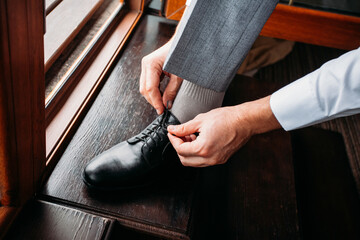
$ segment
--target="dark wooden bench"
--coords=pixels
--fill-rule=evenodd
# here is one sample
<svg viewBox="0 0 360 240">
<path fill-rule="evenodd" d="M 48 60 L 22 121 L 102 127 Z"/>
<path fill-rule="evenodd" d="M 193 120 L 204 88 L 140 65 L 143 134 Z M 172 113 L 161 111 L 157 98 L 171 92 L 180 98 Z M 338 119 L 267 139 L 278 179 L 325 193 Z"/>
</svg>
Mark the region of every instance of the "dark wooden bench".
<svg viewBox="0 0 360 240">
<path fill-rule="evenodd" d="M 197 170 L 186 168 L 176 168 L 166 171 L 162 177 L 149 187 L 114 193 L 102 193 L 89 191 L 82 181 L 81 176 L 85 164 L 98 154 L 115 144 L 139 132 L 156 117 L 155 112 L 138 93 L 138 80 L 140 73 L 140 63 L 143 56 L 151 52 L 166 42 L 175 30 L 176 22 L 153 16 L 145 16 L 119 60 L 97 98 L 88 112 L 38 197 L 41 201 L 34 201 L 18 223 L 29 226 L 24 231 L 36 232 L 35 236 L 51 235 L 46 223 L 51 215 L 62 220 L 55 223 L 72 236 L 77 236 L 75 230 L 86 226 L 81 225 L 82 218 L 94 218 L 100 226 L 92 233 L 98 236 L 117 235 L 126 234 L 120 229 L 128 229 L 128 232 L 163 238 L 188 239 L 193 238 L 194 234 L 199 238 L 214 232 L 220 235 L 228 233 L 232 236 L 276 236 L 285 238 L 298 236 L 298 226 L 296 212 L 296 203 L 289 135 L 282 131 L 256 137 L 226 165 L 203 170 L 199 175 Z M 246 78 L 238 78 L 227 94 L 225 104 L 237 104 L 247 100 L 265 96 L 264 88 L 270 93 L 276 86 L 265 86 Z M 215 220 L 213 229 L 204 229 L 212 222 L 206 221 L 206 211 Z M 69 224 L 77 214 L 83 215 L 76 224 Z M 218 176 L 218 179 L 210 179 L 209 171 Z M 219 198 L 223 198 L 217 205 L 213 200 Z M 116 221 L 116 227 L 103 228 L 107 224 L 113 226 Z M 218 196 L 213 199 L 206 199 L 206 196 Z M 33 213 L 36 217 L 36 221 L 31 221 Z M 278 172 L 279 165 L 284 171 Z M 231 224 L 221 229 L 226 223 Z M 219 191 L 225 195 L 218 195 Z"/>
<path fill-rule="evenodd" d="M 301 231 L 304 221 L 299 220 L 293 161 L 293 148 L 300 153 L 296 159 L 299 165 L 304 157 L 308 160 L 308 155 L 302 155 L 309 146 L 300 141 L 296 131 L 293 136 L 293 147 L 289 133 L 280 130 L 254 137 L 224 165 L 201 169 L 182 168 L 177 166 L 167 170 L 152 184 L 145 188 L 109 193 L 90 192 L 81 180 L 82 168 L 93 157 L 115 144 L 132 136 L 140 131 L 156 117 L 156 113 L 138 93 L 138 82 L 141 58 L 166 42 L 174 32 L 177 23 L 160 17 L 145 15 L 118 61 L 107 81 L 85 117 L 54 170 L 35 200 L 28 204 L 8 234 L 9 239 L 139 239 L 299 239 L 302 235 Z M 279 85 L 237 75 L 225 96 L 224 105 L 233 105 L 265 96 L 278 89 Z M 311 210 L 301 197 L 300 206 L 311 218 Z M 303 179 L 301 171 L 297 172 L 298 179 Z M 304 187 L 303 181 L 297 181 L 298 186 Z M 356 225 L 356 218 L 349 218 Z M 352 176 L 346 170 L 345 176 Z M 345 183 L 351 182 L 347 177 Z M 302 190 L 301 196 L 307 192 Z"/>
</svg>

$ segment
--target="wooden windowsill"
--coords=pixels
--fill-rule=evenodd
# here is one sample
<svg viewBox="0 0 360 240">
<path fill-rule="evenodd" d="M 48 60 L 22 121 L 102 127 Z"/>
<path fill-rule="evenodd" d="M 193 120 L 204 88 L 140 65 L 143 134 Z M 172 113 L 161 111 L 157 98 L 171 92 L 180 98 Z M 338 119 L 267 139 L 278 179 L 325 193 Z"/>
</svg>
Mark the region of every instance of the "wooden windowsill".
<svg viewBox="0 0 360 240">
<path fill-rule="evenodd" d="M 51 115 L 47 114 L 46 143 L 46 149 L 47 163 L 50 163 L 56 154 L 61 148 L 66 139 L 70 136 L 74 126 L 78 123 L 87 106 L 93 99 L 106 76 L 114 61 L 142 15 L 141 7 L 142 1 L 137 1 L 138 10 L 134 9 L 124 10 L 120 16 L 121 20 L 97 54 L 83 71 L 76 81 L 69 86 L 71 89 L 63 99 L 65 99 Z"/>
<path fill-rule="evenodd" d="M 143 188 L 107 193 L 101 193 L 93 192 L 86 187 L 81 178 L 84 167 L 92 158 L 120 141 L 124 140 L 139 132 L 156 118 L 156 114 L 152 107 L 141 97 L 138 91 L 138 82 L 142 57 L 148 54 L 167 42 L 174 33 L 176 26 L 176 22 L 155 16 L 145 15 L 117 59 L 115 65 L 96 98 L 87 112 L 60 158 L 38 197 L 44 200 L 85 209 L 99 215 L 115 219 L 120 225 L 139 232 L 166 238 L 177 239 L 191 239 L 196 189 L 197 188 L 196 173 L 194 169 L 175 168 L 167 166 L 165 171 L 158 175 L 159 179 Z M 85 73 L 83 82 L 78 83 L 87 85 L 89 80 Z M 74 98 L 82 91 L 74 89 Z M 171 155 L 167 160 L 176 160 L 176 155 Z M 54 165 L 50 161 L 50 166 Z"/>
</svg>

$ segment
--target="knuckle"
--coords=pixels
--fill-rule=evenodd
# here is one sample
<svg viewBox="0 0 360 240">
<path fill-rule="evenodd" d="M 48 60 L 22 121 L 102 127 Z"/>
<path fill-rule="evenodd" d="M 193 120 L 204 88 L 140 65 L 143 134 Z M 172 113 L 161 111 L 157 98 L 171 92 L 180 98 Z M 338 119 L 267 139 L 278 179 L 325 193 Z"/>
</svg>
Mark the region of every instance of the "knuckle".
<svg viewBox="0 0 360 240">
<path fill-rule="evenodd" d="M 216 159 L 212 159 L 207 163 L 212 166 L 217 165 L 219 164 L 218 160 L 217 162 Z"/>
<path fill-rule="evenodd" d="M 180 132 L 185 132 L 186 130 L 186 126 L 184 125 L 180 125 L 178 129 Z"/>
<path fill-rule="evenodd" d="M 197 115 L 197 117 L 198 119 L 202 119 L 204 115 L 204 113 L 201 113 Z"/>
<path fill-rule="evenodd" d="M 154 103 L 154 107 L 157 109 L 161 109 L 162 105 L 162 104 L 156 101 Z"/>
<path fill-rule="evenodd" d="M 198 153 L 200 157 L 206 158 L 209 157 L 210 153 L 210 152 L 209 148 L 205 147 L 204 147 L 200 149 Z"/>
<path fill-rule="evenodd" d="M 143 96 L 145 93 L 144 88 L 142 87 L 141 88 L 140 86 L 139 91 Z"/>
<path fill-rule="evenodd" d="M 147 59 L 144 61 L 144 65 L 143 66 L 149 71 L 158 71 L 159 69 L 159 65 L 154 61 L 152 61 Z"/>
<path fill-rule="evenodd" d="M 169 91 L 165 91 L 164 94 L 165 97 L 168 98 L 172 99 L 175 98 L 176 94 L 176 92 L 172 90 L 167 90 Z"/>
<path fill-rule="evenodd" d="M 155 89 L 156 88 L 152 85 L 148 85 L 145 87 L 145 91 L 148 92 L 153 92 Z"/>
<path fill-rule="evenodd" d="M 144 57 L 143 57 L 141 61 L 142 65 L 146 65 L 148 62 L 148 58 L 150 57 L 146 56 Z"/>
<path fill-rule="evenodd" d="M 181 164 L 184 166 L 189 166 L 189 164 L 185 159 L 181 158 L 180 157 Z"/>
</svg>

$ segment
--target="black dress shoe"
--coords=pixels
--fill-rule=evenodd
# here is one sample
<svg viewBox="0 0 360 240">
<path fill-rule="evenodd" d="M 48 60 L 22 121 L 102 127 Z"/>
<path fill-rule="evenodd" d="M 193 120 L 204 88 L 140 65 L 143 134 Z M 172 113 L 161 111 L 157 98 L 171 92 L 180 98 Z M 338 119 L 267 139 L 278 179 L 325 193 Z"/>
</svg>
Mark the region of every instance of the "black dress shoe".
<svg viewBox="0 0 360 240">
<path fill-rule="evenodd" d="M 167 136 L 167 126 L 181 124 L 170 111 L 166 110 L 163 114 L 158 117 L 146 128 L 139 134 L 125 141 L 118 144 L 94 158 L 85 168 L 83 174 L 83 179 L 87 186 L 94 189 L 105 190 L 117 190 L 137 187 L 148 184 L 156 175 L 157 170 L 166 162 L 164 158 L 167 151 L 174 150 Z"/>
</svg>

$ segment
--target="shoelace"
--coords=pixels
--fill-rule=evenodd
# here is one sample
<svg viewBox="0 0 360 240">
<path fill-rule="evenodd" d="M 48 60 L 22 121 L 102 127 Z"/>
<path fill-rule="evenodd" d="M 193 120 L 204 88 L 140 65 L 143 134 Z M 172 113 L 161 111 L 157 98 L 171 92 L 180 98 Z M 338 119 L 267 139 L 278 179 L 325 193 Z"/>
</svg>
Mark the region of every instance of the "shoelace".
<svg viewBox="0 0 360 240">
<path fill-rule="evenodd" d="M 136 139 L 145 142 L 146 146 L 147 144 L 146 138 L 151 138 L 155 143 L 155 148 L 157 142 L 152 135 L 152 133 L 155 133 L 160 139 L 162 142 L 161 134 L 158 133 L 158 129 L 160 128 L 165 131 L 167 131 L 167 126 L 165 126 L 165 122 L 168 117 L 170 113 L 171 112 L 167 110 L 169 109 L 165 109 L 162 119 L 158 122 L 153 123 L 145 132 L 141 133 L 141 136 L 136 136 Z"/>
</svg>

